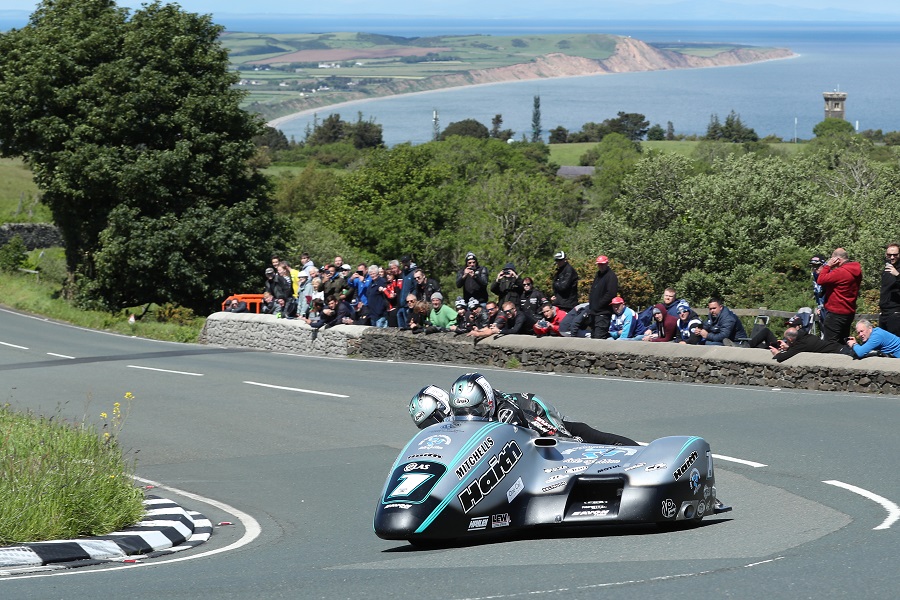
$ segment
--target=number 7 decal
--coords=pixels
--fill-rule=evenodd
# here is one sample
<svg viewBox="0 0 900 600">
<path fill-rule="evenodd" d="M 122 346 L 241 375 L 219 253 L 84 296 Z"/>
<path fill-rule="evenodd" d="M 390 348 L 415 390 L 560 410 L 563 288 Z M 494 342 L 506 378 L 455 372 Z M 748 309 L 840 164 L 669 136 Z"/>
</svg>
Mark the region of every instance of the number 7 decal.
<svg viewBox="0 0 900 600">
<path fill-rule="evenodd" d="M 408 496 L 414 492 L 421 485 L 433 477 L 433 474 L 423 473 L 406 473 L 399 477 L 400 482 L 397 486 L 388 496 L 388 498 L 395 497 L 403 497 Z"/>
</svg>

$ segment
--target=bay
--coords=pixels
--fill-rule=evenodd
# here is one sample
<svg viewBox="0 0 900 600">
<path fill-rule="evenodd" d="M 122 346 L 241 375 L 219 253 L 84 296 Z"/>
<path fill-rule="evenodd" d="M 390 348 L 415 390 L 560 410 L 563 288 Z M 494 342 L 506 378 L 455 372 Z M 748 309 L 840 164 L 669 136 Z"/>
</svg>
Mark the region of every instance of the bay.
<svg viewBox="0 0 900 600">
<path fill-rule="evenodd" d="M 649 42 L 722 42 L 772 47 L 787 47 L 799 55 L 795 58 L 731 67 L 647 72 L 524 81 L 459 88 L 360 101 L 335 108 L 322 108 L 278 124 L 288 137 L 302 139 L 307 126 L 336 112 L 346 120 L 355 120 L 358 112 L 382 125 L 387 145 L 405 142 L 423 143 L 432 139 L 434 110 L 438 112 L 440 127 L 471 117 L 489 126 L 494 115 L 502 114 L 504 127 L 515 130 L 517 138 L 530 133 L 534 95 L 540 96 L 543 133 L 559 125 L 576 132 L 585 122 L 598 122 L 616 115 L 618 111 L 643 113 L 654 124 L 672 122 L 677 133 L 703 135 L 713 113 L 723 119 L 732 109 L 761 136 L 773 134 L 786 140 L 812 138 L 812 128 L 824 118 L 823 92 L 839 90 L 848 93 L 846 119 L 863 129 L 900 130 L 900 112 L 896 107 L 900 91 L 900 81 L 891 75 L 900 63 L 900 23 L 808 23 L 558 22 L 541 23 L 530 21 L 447 23 L 419 20 L 393 23 L 365 19 L 318 25 L 341 25 L 340 29 L 413 37 L 456 33 L 502 35 L 593 32 L 626 35 Z"/>
</svg>

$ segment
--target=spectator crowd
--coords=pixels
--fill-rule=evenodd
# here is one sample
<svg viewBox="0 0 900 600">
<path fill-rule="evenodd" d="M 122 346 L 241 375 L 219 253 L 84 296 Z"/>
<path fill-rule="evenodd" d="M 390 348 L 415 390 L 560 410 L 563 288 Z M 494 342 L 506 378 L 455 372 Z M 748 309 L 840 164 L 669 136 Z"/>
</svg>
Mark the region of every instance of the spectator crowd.
<svg viewBox="0 0 900 600">
<path fill-rule="evenodd" d="M 900 357 L 900 244 L 891 243 L 886 246 L 877 325 L 866 319 L 857 319 L 852 337 L 862 276 L 861 263 L 851 260 L 845 250 L 837 247 L 828 258 L 818 254 L 810 259 L 814 310 L 802 310 L 788 320 L 782 340 L 766 327 L 754 327 L 749 336 L 737 315 L 718 297 L 708 298 L 707 313 L 703 318 L 672 287 L 665 290 L 660 302 L 637 312 L 620 293 L 618 279 L 605 255 L 596 256 L 594 277 L 582 283 L 588 286 L 587 302 L 579 303 L 579 277 L 564 251 L 556 251 L 552 288 L 545 293 L 537 288 L 533 278 L 519 274 L 514 263 L 506 263 L 493 279 L 474 253 L 468 252 L 455 277 L 456 291 L 445 290 L 407 255 L 385 266 L 360 264 L 354 268 L 337 255 L 332 262 L 318 268 L 305 252 L 296 268 L 276 254 L 264 272 L 260 312 L 284 319 L 299 319 L 316 329 L 342 324 L 366 325 L 429 334 L 444 332 L 476 338 L 503 335 L 561 336 L 624 341 L 768 348 L 779 363 L 801 352 L 834 353 L 859 358 L 874 355 Z M 247 313 L 246 302 L 228 299 L 224 310 Z"/>
</svg>

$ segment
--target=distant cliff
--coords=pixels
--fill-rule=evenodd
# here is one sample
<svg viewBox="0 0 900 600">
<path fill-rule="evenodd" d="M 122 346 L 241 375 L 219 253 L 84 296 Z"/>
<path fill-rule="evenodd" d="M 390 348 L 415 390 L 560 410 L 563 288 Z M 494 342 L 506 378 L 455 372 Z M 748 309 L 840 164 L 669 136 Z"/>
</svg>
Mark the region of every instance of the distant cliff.
<svg viewBox="0 0 900 600">
<path fill-rule="evenodd" d="M 278 113 L 264 116 L 273 119 L 269 124 L 276 125 L 287 118 L 280 116 L 344 102 L 370 98 L 464 86 L 546 78 L 581 76 L 644 71 L 730 66 L 793 57 L 793 53 L 788 49 L 743 47 L 725 51 L 709 57 L 700 57 L 657 48 L 634 38 L 621 37 L 617 39 L 615 52 L 607 59 L 599 60 L 556 53 L 541 56 L 527 63 L 434 76 L 422 79 L 404 79 L 369 87 L 369 93 L 354 92 L 321 97 L 309 97 L 292 100 L 278 105 Z"/>
</svg>

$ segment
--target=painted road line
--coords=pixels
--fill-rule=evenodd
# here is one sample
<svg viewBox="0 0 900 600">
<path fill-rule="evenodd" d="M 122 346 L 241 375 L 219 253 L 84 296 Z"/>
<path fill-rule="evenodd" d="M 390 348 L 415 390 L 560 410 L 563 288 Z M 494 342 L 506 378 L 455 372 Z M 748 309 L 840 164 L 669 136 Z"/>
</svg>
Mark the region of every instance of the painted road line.
<svg viewBox="0 0 900 600">
<path fill-rule="evenodd" d="M 14 344 L 2 342 L 0 342 L 0 346 L 1 345 L 18 349 L 27 350 L 29 350 L 29 348 L 22 346 Z"/>
<path fill-rule="evenodd" d="M 132 365 L 127 365 L 128 368 L 133 368 L 138 369 L 169 373 L 185 375 L 194 376 L 203 376 L 203 373 L 196 373 L 156 368 Z"/>
<path fill-rule="evenodd" d="M 242 383 L 263 387 L 282 390 L 319 395 L 341 398 L 349 398 L 349 396 L 340 394 L 297 388 L 288 387 L 249 381 L 245 381 Z"/>
<path fill-rule="evenodd" d="M 712 457 L 718 460 L 721 460 L 729 462 L 733 462 L 753 467 L 758 468 L 766 467 L 767 465 L 762 463 L 736 458 L 723 455 L 716 454 L 712 454 Z"/>
<path fill-rule="evenodd" d="M 900 506 L 885 498 L 862 488 L 836 480 L 827 480 L 822 483 L 842 488 L 862 496 L 875 502 L 882 505 L 888 513 L 888 517 L 879 525 L 872 529 L 875 530 L 889 529 L 900 517 Z"/>
<path fill-rule="evenodd" d="M 73 359 L 76 357 L 66 355 L 49 352 L 47 352 L 47 355 L 67 359 Z"/>
<path fill-rule="evenodd" d="M 140 568 L 151 566 L 155 567 L 166 564 L 187 561 L 214 555 L 237 549 L 250 543 L 261 535 L 261 527 L 256 519 L 250 515 L 234 507 L 219 501 L 160 483 L 152 480 L 134 476 L 134 480 L 161 489 L 170 491 L 193 500 L 213 506 L 233 515 L 240 521 L 244 528 L 244 533 L 241 538 L 229 545 L 212 550 L 165 560 L 154 560 L 141 563 L 132 563 L 121 566 L 114 566 L 91 570 L 73 569 L 51 573 L 39 573 L 6 578 L 0 578 L 0 586 L 6 581 L 34 578 L 101 574 L 116 570 Z"/>
</svg>

